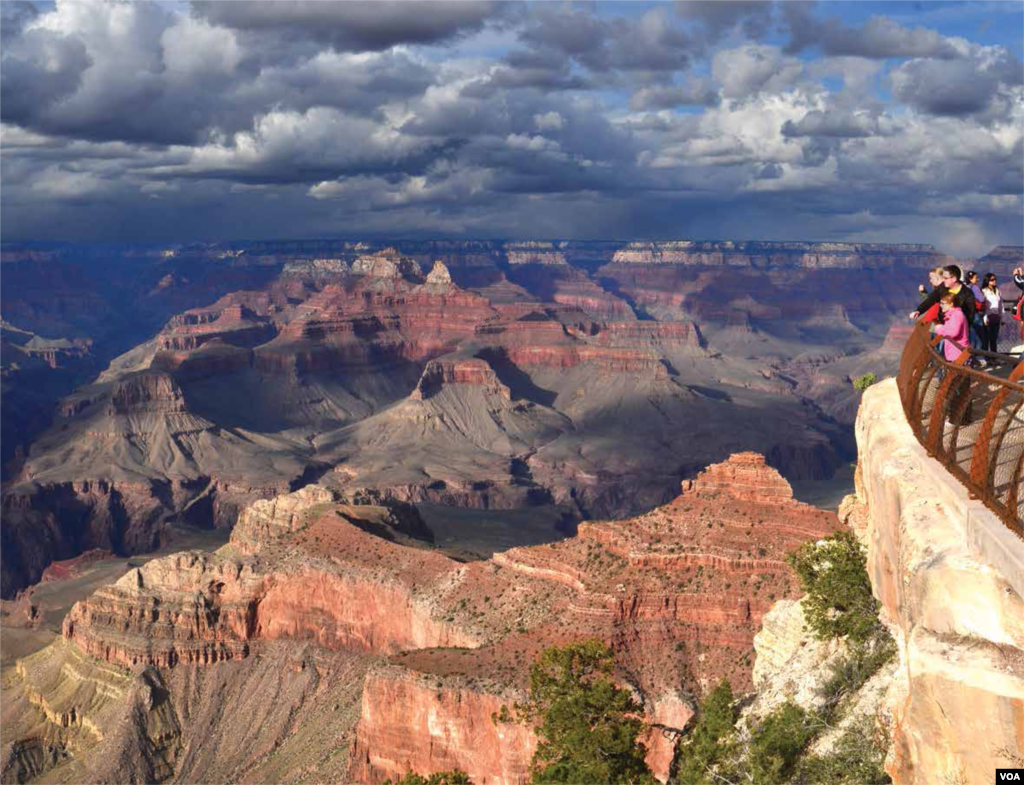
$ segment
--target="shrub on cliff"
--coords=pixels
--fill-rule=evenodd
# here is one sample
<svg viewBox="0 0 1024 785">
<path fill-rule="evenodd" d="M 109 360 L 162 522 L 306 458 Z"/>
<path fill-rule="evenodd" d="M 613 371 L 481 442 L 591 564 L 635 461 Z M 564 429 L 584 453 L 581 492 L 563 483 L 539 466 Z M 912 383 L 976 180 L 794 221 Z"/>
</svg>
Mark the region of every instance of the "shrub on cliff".
<svg viewBox="0 0 1024 785">
<path fill-rule="evenodd" d="M 738 713 L 733 704 L 733 696 L 727 683 L 723 682 L 713 690 L 700 708 L 696 725 L 679 743 L 670 785 L 714 785 L 721 783 L 756 785 L 773 785 L 790 781 L 807 746 L 823 726 L 818 717 L 792 702 L 786 702 L 756 724 L 748 725 L 749 734 L 738 732 L 735 726 Z"/>
<path fill-rule="evenodd" d="M 532 762 L 532 782 L 537 783 L 624 783 L 632 785 L 652 785 L 656 783 L 645 761 L 646 749 L 637 739 L 644 727 L 640 717 L 643 709 L 627 690 L 617 687 L 612 680 L 614 660 L 610 649 L 599 640 L 589 640 L 560 647 L 551 647 L 542 652 L 530 672 L 530 698 L 526 705 L 519 707 L 521 716 L 539 722 L 536 726 L 539 743 Z"/>
<path fill-rule="evenodd" d="M 731 685 L 724 678 L 709 694 L 700 708 L 695 724 L 690 732 L 681 738 L 677 750 L 673 781 L 690 785 L 709 785 L 717 780 L 715 773 L 717 768 L 735 752 L 734 732 L 737 715 Z"/>
<path fill-rule="evenodd" d="M 752 732 L 744 768 L 749 773 L 749 781 L 757 785 L 771 785 L 788 782 L 803 751 L 815 735 L 815 718 L 800 706 L 788 701 L 768 715 Z"/>
<path fill-rule="evenodd" d="M 844 530 L 833 534 L 820 543 L 806 542 L 786 559 L 801 579 L 806 595 L 803 602 L 808 624 L 817 638 L 822 640 L 847 636 L 852 642 L 863 642 L 876 635 L 881 627 L 878 617 L 878 601 L 872 596 L 864 552 L 852 532 Z"/>
<path fill-rule="evenodd" d="M 892 781 L 883 768 L 887 749 L 887 740 L 880 738 L 872 717 L 868 716 L 853 724 L 843 733 L 830 752 L 818 755 L 808 755 L 798 763 L 792 781 L 799 784 L 826 783 L 837 785 L 886 785 Z"/>
<path fill-rule="evenodd" d="M 872 372 L 868 372 L 855 379 L 852 383 L 855 388 L 860 391 L 863 391 L 877 382 L 877 376 Z"/>
<path fill-rule="evenodd" d="M 396 783 L 388 779 L 384 785 L 473 785 L 467 773 L 459 769 L 437 772 L 426 777 L 411 771 Z"/>
</svg>

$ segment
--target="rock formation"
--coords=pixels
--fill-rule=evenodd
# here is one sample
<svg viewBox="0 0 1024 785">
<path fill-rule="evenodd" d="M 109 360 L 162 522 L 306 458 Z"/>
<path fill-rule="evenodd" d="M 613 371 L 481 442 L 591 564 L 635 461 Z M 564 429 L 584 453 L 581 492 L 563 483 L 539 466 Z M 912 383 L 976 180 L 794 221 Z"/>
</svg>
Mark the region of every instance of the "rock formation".
<svg viewBox="0 0 1024 785">
<path fill-rule="evenodd" d="M 415 258 L 393 248 L 270 243 L 208 252 L 231 270 L 291 265 L 280 277 L 261 287 L 239 290 L 171 316 L 156 336 L 114 359 L 107 371 L 60 402 L 58 419 L 37 439 L 4 489 L 4 541 L 21 557 L 4 575 L 5 597 L 35 579 L 50 559 L 73 557 L 82 547 L 108 547 L 125 554 L 153 546 L 164 523 L 178 516 L 201 525 L 230 526 L 246 504 L 319 479 L 341 491 L 374 490 L 389 499 L 497 509 L 557 504 L 569 518 L 629 515 L 670 499 L 681 477 L 737 448 L 757 449 L 794 479 L 827 477 L 849 458 L 850 438 L 782 383 L 767 387 L 743 361 L 725 361 L 710 348 L 701 328 L 680 310 L 656 322 L 600 277 L 567 263 L 547 264 L 526 257 L 508 268 L 508 277 L 478 260 L 465 268 L 438 261 L 425 279 Z M 112 501 L 98 506 L 76 491 L 84 482 L 109 488 Z M 570 245 L 520 247 L 522 253 L 570 253 Z M 586 247 L 588 264 L 597 264 L 612 245 Z M 726 422 L 742 435 L 725 446 L 718 425 Z M 464 269 L 478 284 L 476 292 L 457 284 Z M 675 461 L 679 439 L 688 440 L 685 464 Z M 177 284 L 144 296 L 179 296 Z M 674 274 L 643 286 L 674 287 Z M 646 276 L 641 264 L 629 264 L 630 275 Z M 469 243 L 471 253 L 492 253 Z M 681 266 L 658 264 L 659 272 Z M 443 248 L 450 260 L 457 247 Z"/>
<path fill-rule="evenodd" d="M 794 501 L 784 480 L 758 456 L 739 455 L 699 476 L 674 502 L 631 521 L 583 523 L 576 537 L 552 545 L 514 548 L 488 560 L 462 564 L 435 552 L 381 538 L 359 523 L 384 518 L 389 509 L 342 501 L 330 489 L 312 486 L 271 501 L 256 502 L 241 515 L 229 546 L 216 555 L 186 552 L 148 562 L 74 606 L 64 621 L 62 642 L 24 662 L 16 691 L 44 710 L 46 727 L 71 723 L 93 731 L 51 741 L 51 765 L 72 754 L 84 773 L 104 764 L 96 740 L 108 738 L 131 690 L 127 680 L 93 700 L 74 685 L 58 686 L 47 675 L 75 662 L 80 670 L 126 665 L 166 695 L 173 712 L 160 720 L 165 734 L 135 739 L 131 760 L 162 763 L 180 775 L 184 760 L 179 754 L 155 755 L 149 748 L 160 738 L 176 740 L 170 749 L 203 749 L 192 730 L 195 713 L 209 702 L 207 669 L 250 681 L 283 642 L 310 654 L 296 674 L 327 674 L 358 655 L 378 658 L 351 699 L 360 703 L 347 776 L 358 781 L 377 781 L 413 770 L 429 772 L 458 766 L 482 784 L 524 780 L 536 740 L 528 727 L 494 723 L 491 715 L 522 696 L 530 663 L 543 646 L 596 636 L 608 641 L 615 652 L 619 677 L 640 692 L 647 716 L 660 727 L 648 739 L 651 766 L 664 779 L 678 731 L 691 715 L 692 698 L 722 676 L 750 685 L 754 633 L 773 602 L 796 589 L 783 555 L 803 540 L 824 535 L 838 526 L 835 516 Z M 12 738 L 20 750 L 39 742 L 20 721 Z M 39 768 L 38 758 L 26 752 L 8 765 Z M 743 477 L 745 487 L 724 485 L 724 477 Z M 224 720 L 203 731 L 219 739 Z"/>
<path fill-rule="evenodd" d="M 1024 576 L 1021 541 L 978 501 L 970 501 L 966 489 L 917 443 L 904 416 L 895 381 L 887 380 L 866 391 L 856 425 L 860 454 L 857 495 L 844 503 L 844 511 L 869 545 L 868 567 L 873 587 L 900 648 L 897 677 L 886 698 L 893 721 L 893 746 L 886 766 L 895 783 L 970 782 L 991 780 L 996 767 L 1019 767 L 1024 755 Z"/>
</svg>

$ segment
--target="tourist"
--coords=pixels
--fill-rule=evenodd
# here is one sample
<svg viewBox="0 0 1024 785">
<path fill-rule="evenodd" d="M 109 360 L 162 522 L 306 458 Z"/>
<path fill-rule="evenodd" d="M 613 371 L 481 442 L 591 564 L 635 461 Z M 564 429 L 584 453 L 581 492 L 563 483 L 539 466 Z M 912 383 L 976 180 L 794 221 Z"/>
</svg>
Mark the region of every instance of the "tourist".
<svg viewBox="0 0 1024 785">
<path fill-rule="evenodd" d="M 937 303 L 948 293 L 953 295 L 955 305 L 963 312 L 968 324 L 973 320 L 976 308 L 974 293 L 968 287 L 961 283 L 961 269 L 956 265 L 950 265 L 942 268 L 942 283 L 922 300 L 918 308 L 909 314 L 910 319 L 915 320 Z M 1024 278 L 1022 278 L 1022 288 L 1024 288 Z"/>
<path fill-rule="evenodd" d="M 1022 314 L 1022 306 L 1024 306 L 1024 268 L 1018 267 L 1012 271 L 1013 280 L 1016 285 L 1022 292 L 1018 298 L 1013 310 L 1014 318 L 1019 321 L 1024 319 L 1024 314 Z"/>
<path fill-rule="evenodd" d="M 943 315 L 943 322 L 935 326 L 934 333 L 943 337 L 938 348 L 948 362 L 954 362 L 960 355 L 968 341 L 968 331 L 967 321 L 963 311 L 956 303 L 956 295 L 948 292 L 940 299 L 940 305 Z"/>
<path fill-rule="evenodd" d="M 974 295 L 976 304 L 974 316 L 970 321 L 970 344 L 973 349 L 983 348 L 985 328 L 983 318 L 986 308 L 986 299 L 979 284 L 979 278 L 978 273 L 972 270 L 967 272 L 965 278 L 966 283 Z"/>
<path fill-rule="evenodd" d="M 919 285 L 918 289 L 922 300 L 929 294 L 942 284 L 943 267 L 937 267 L 929 271 L 929 286 L 926 287 L 924 284 Z"/>
<path fill-rule="evenodd" d="M 985 274 L 983 281 L 982 292 L 985 299 L 984 303 L 985 307 L 982 319 L 983 323 L 983 339 L 981 348 L 986 351 L 997 352 L 997 344 L 1001 325 L 1002 307 L 1002 300 L 997 283 L 997 276 L 990 272 Z"/>
</svg>

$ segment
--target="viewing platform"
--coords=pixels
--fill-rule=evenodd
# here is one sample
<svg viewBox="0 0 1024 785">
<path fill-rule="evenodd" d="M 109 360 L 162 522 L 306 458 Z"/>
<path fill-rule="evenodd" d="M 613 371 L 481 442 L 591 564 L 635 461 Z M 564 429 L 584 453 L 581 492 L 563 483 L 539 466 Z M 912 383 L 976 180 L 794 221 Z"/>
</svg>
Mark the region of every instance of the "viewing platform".
<svg viewBox="0 0 1024 785">
<path fill-rule="evenodd" d="M 907 424 L 929 460 L 921 460 L 922 469 L 934 477 L 935 495 L 944 499 L 964 528 L 964 533 L 978 557 L 1000 570 L 1020 596 L 1024 596 L 1024 411 L 1024 364 L 1018 355 L 985 353 L 965 348 L 955 362 L 947 362 L 936 348 L 941 338 L 930 334 L 926 326 L 918 323 L 906 342 L 896 383 Z M 974 360 L 984 357 L 989 365 L 984 371 L 971 367 Z"/>
<path fill-rule="evenodd" d="M 1024 410 L 1024 365 L 1019 356 L 984 352 L 965 348 L 955 362 L 948 362 L 936 348 L 942 337 L 930 335 L 926 326 L 920 323 L 914 328 L 903 350 L 897 383 L 904 413 L 914 435 L 925 451 L 966 487 L 972 499 L 977 498 L 1017 537 L 1024 541 L 1024 490 Z M 984 363 L 984 371 L 973 366 Z"/>
<path fill-rule="evenodd" d="M 926 328 L 917 327 L 906 346 L 899 378 L 883 380 L 864 391 L 856 423 L 858 454 L 855 495 L 846 498 L 839 512 L 867 546 L 867 567 L 873 590 L 899 649 L 899 668 L 887 698 L 894 738 L 885 768 L 897 785 L 991 781 L 995 768 L 1016 766 L 1024 753 L 1024 540 L 1020 537 L 1021 385 L 1007 378 L 1016 372 L 1008 367 L 987 374 L 936 357 Z"/>
</svg>

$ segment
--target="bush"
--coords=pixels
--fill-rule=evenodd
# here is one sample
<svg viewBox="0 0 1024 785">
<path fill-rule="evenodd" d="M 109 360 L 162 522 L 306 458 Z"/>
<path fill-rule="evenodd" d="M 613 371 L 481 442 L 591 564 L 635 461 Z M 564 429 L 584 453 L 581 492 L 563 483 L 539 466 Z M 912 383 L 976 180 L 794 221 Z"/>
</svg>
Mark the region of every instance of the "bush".
<svg viewBox="0 0 1024 785">
<path fill-rule="evenodd" d="M 822 543 L 808 542 L 786 558 L 802 581 L 805 592 L 804 609 L 808 624 L 817 638 L 822 640 L 847 636 L 854 642 L 863 642 L 876 635 L 881 627 L 878 617 L 878 603 L 872 595 L 863 550 L 852 533 L 844 530 L 834 533 Z"/>
<path fill-rule="evenodd" d="M 683 785 L 709 785 L 713 783 L 745 783 L 761 785 L 832 782 L 873 785 L 889 782 L 881 766 L 888 747 L 862 721 L 844 732 L 828 755 L 806 755 L 806 750 L 813 740 L 840 716 L 844 699 L 861 688 L 867 680 L 896 655 L 896 644 L 878 618 L 878 604 L 871 592 L 864 553 L 851 531 L 839 531 L 819 543 L 807 542 L 787 558 L 803 585 L 806 595 L 802 601 L 809 628 L 818 639 L 846 638 L 848 655 L 830 665 L 830 676 L 821 689 L 826 703 L 820 711 L 809 712 L 793 702 L 786 702 L 753 727 L 748 740 L 735 733 L 736 714 L 730 685 L 723 681 L 710 694 L 699 711 L 692 731 L 681 739 L 674 764 L 674 782 Z"/>
<path fill-rule="evenodd" d="M 700 709 L 692 730 L 680 740 L 677 750 L 674 781 L 691 785 L 707 785 L 715 781 L 713 771 L 734 754 L 736 745 L 733 739 L 736 719 L 733 694 L 729 682 L 723 679 L 709 694 Z"/>
<path fill-rule="evenodd" d="M 855 379 L 852 383 L 855 388 L 860 391 L 863 391 L 875 383 L 876 383 L 877 379 L 876 375 L 872 372 L 868 372 Z"/>
<path fill-rule="evenodd" d="M 465 772 L 459 769 L 435 773 L 426 777 L 410 771 L 401 780 L 393 784 L 391 780 L 386 780 L 385 785 L 474 785 Z"/>
<path fill-rule="evenodd" d="M 875 673 L 896 655 L 896 643 L 884 628 L 879 627 L 876 635 L 870 641 L 853 646 L 847 656 L 829 664 L 830 676 L 820 690 L 825 699 L 825 705 L 822 712 L 824 718 L 829 721 L 835 714 L 838 706 L 844 697 L 852 694 L 862 687 Z"/>
<path fill-rule="evenodd" d="M 871 718 L 867 717 L 846 730 L 836 743 L 834 749 L 828 754 L 807 756 L 797 766 L 792 782 L 803 784 L 828 783 L 838 785 L 886 785 L 892 781 L 883 769 L 887 746 L 878 740 Z"/>
<path fill-rule="evenodd" d="M 802 752 L 815 735 L 814 718 L 805 710 L 794 703 L 788 701 L 771 713 L 752 733 L 747 760 L 745 766 L 754 785 L 773 785 L 787 781 L 793 772 Z"/>
<path fill-rule="evenodd" d="M 610 649 L 599 640 L 589 640 L 560 647 L 551 647 L 542 652 L 530 672 L 530 699 L 526 705 L 519 707 L 521 715 L 540 721 L 536 728 L 540 740 L 532 761 L 532 782 L 537 783 L 623 783 L 631 785 L 655 785 L 656 781 L 645 762 L 646 748 L 636 739 L 645 728 L 639 717 L 643 710 L 629 692 L 616 686 L 612 680 L 613 658 Z"/>
</svg>

